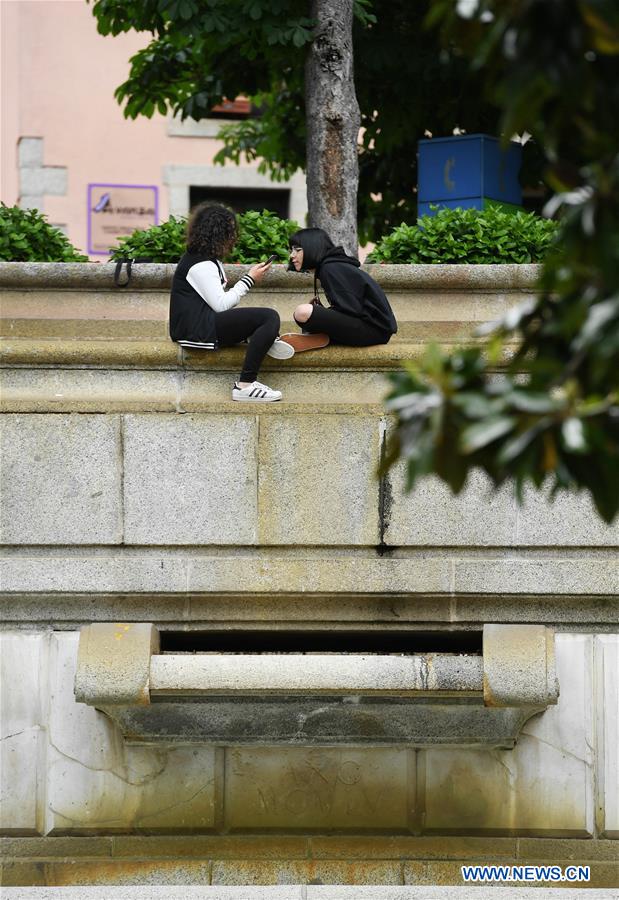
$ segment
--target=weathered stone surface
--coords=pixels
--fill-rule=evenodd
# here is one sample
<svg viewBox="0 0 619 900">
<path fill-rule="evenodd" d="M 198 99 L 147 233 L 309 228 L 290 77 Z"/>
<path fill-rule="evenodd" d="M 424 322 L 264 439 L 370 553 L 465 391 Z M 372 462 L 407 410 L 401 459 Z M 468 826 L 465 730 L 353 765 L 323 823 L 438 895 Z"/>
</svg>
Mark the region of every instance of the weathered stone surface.
<svg viewBox="0 0 619 900">
<path fill-rule="evenodd" d="M 244 860 L 259 859 L 306 859 L 309 855 L 308 838 L 281 834 L 271 835 L 176 835 L 154 836 L 117 836 L 113 838 L 113 856 L 117 858 L 169 858 L 238 859 Z"/>
<path fill-rule="evenodd" d="M 619 543 L 619 520 L 611 525 L 606 525 L 595 510 L 592 502 L 585 493 L 560 495 L 552 502 L 545 492 L 537 492 L 530 489 L 525 492 L 525 503 L 518 509 L 515 541 L 518 545 L 541 546 L 588 546 L 617 547 Z"/>
<path fill-rule="evenodd" d="M 103 714 L 84 704 L 76 703 L 72 695 L 77 653 L 77 634 L 54 634 L 52 643 L 51 698 L 47 776 L 47 830 L 52 833 L 88 833 L 107 834 L 139 828 L 152 831 L 203 830 L 213 827 L 215 812 L 215 751 L 208 746 L 182 746 L 175 749 L 128 746 L 124 743 L 110 720 Z"/>
<path fill-rule="evenodd" d="M 314 836 L 310 838 L 311 856 L 317 858 L 370 859 L 374 858 L 397 859 L 461 859 L 482 858 L 486 860 L 515 860 L 517 843 L 515 838 L 447 836 L 433 837 L 388 836 L 376 835 L 365 837 L 334 835 L 332 836 Z"/>
<path fill-rule="evenodd" d="M 191 415 L 176 418 L 154 415 L 148 417 L 128 415 L 124 419 L 124 463 L 125 541 L 131 544 L 253 544 L 256 540 L 256 427 L 254 419 Z"/>
<path fill-rule="evenodd" d="M 597 789 L 598 825 L 603 836 L 614 839 L 619 838 L 619 757 L 618 753 L 619 737 L 618 705 L 619 701 L 619 635 L 602 635 L 595 638 L 596 691 L 595 702 L 597 717 Z M 619 846 L 616 851 L 619 859 Z"/>
<path fill-rule="evenodd" d="M 486 706 L 497 707 L 524 706 L 543 707 L 556 702 L 559 690 L 555 667 L 554 633 L 542 625 L 505 625 L 485 624 L 483 630 L 483 664 L 484 702 Z"/>
<path fill-rule="evenodd" d="M 484 476 L 476 475 L 470 481 L 470 485 L 460 496 L 454 496 L 449 488 L 433 476 L 422 479 L 410 495 L 405 494 L 404 465 L 397 465 L 389 475 L 389 495 L 384 540 L 388 545 L 403 546 L 470 546 L 507 545 L 512 544 L 516 528 L 516 502 L 507 487 L 494 493 Z"/>
<path fill-rule="evenodd" d="M 2 437 L 3 475 L 2 533 L 4 543 L 23 544 L 65 544 L 120 543 L 122 534 L 120 484 L 120 435 L 118 418 L 105 416 L 35 415 L 28 416 L 6 415 L 3 422 Z"/>
<path fill-rule="evenodd" d="M 16 413 L 43 412 L 99 412 L 156 411 L 177 412 L 181 403 L 182 373 L 153 371 L 144 372 L 124 371 L 108 371 L 97 369 L 5 369 L 0 372 L 3 410 Z"/>
<path fill-rule="evenodd" d="M 101 592 L 106 593 L 136 593 L 140 594 L 185 592 L 188 586 L 188 564 L 186 560 L 169 557 L 132 558 L 128 557 L 50 557 L 46 558 L 11 556 L 0 560 L 0 579 L 5 590 L 14 592 L 61 593 Z"/>
<path fill-rule="evenodd" d="M 411 804 L 409 792 L 410 778 L 414 779 L 414 772 L 409 775 L 410 752 L 406 750 L 312 749 L 258 748 L 228 751 L 226 769 L 225 809 L 227 827 L 233 829 L 262 829 L 277 828 L 289 830 L 325 829 L 376 830 L 407 827 Z"/>
<path fill-rule="evenodd" d="M 448 692 L 482 692 L 482 660 L 477 656 L 458 656 L 443 654 L 428 656 L 408 656 L 329 654 L 242 655 L 222 654 L 193 656 L 185 654 L 155 656 L 150 661 L 150 689 L 153 695 L 163 697 L 177 693 L 202 695 L 251 694 L 311 695 L 316 694 L 392 695 L 401 696 L 415 693 Z"/>
<path fill-rule="evenodd" d="M 586 836 L 593 832 L 592 778 L 591 637 L 559 634 L 556 638 L 557 670 L 561 691 L 558 705 L 527 721 L 514 751 L 472 751 L 426 750 L 426 828 L 430 831 L 484 831 Z"/>
<path fill-rule="evenodd" d="M 75 862 L 70 860 L 31 865 L 17 863 L 4 866 L 2 876 L 5 884 L 14 885 L 34 884 L 49 885 L 56 885 L 66 890 L 66 886 L 79 885 L 81 891 L 85 891 L 83 886 L 98 885 L 107 885 L 106 893 L 102 895 L 107 900 L 115 899 L 116 890 L 111 895 L 109 885 L 128 885 L 147 885 L 167 885 L 208 884 L 210 880 L 210 862 L 197 861 L 176 863 L 172 861 L 137 861 L 125 862 L 117 861 Z M 37 870 L 40 880 L 32 881 L 32 869 Z M 169 888 L 167 897 L 170 898 Z M 140 900 L 144 895 L 140 894 Z"/>
<path fill-rule="evenodd" d="M 38 833 L 43 827 L 38 803 L 40 743 L 43 739 L 45 696 L 46 692 L 47 636 L 39 634 L 1 634 L 0 639 L 0 798 L 0 833 Z"/>
<path fill-rule="evenodd" d="M 431 289 L 441 294 L 464 290 L 471 291 L 474 301 L 485 292 L 514 292 L 516 301 L 519 294 L 534 292 L 540 269 L 538 265 L 513 264 L 509 265 L 371 265 L 364 267 L 387 291 L 404 290 L 415 292 Z M 103 287 L 111 288 L 114 283 L 114 263 L 29 263 L 1 262 L 0 267 L 0 285 L 8 287 L 23 287 L 64 290 L 68 288 Z M 132 275 L 131 289 L 157 289 L 169 291 L 176 266 L 172 264 L 140 264 L 135 266 Z M 290 272 L 282 265 L 273 267 L 268 276 L 268 287 L 305 292 L 311 291 L 311 280 Z M 227 264 L 225 270 L 231 284 L 248 270 L 250 266 Z"/>
<path fill-rule="evenodd" d="M 619 581 L 619 562 L 616 558 L 590 559 L 575 552 L 564 558 L 553 555 L 545 559 L 532 557 L 516 559 L 465 559 L 454 561 L 454 588 L 457 593 L 501 594 L 505 593 L 522 594 L 570 594 L 575 595 L 616 594 Z"/>
<path fill-rule="evenodd" d="M 258 451 L 259 542 L 265 544 L 350 544 L 373 545 L 379 542 L 377 465 L 379 460 L 379 428 L 375 419 L 344 416 L 332 417 L 315 415 L 310 422 L 302 417 L 271 418 L 261 421 Z"/>
<path fill-rule="evenodd" d="M 595 512 L 590 501 L 584 495 L 562 496 L 551 502 L 546 493 L 526 492 L 524 506 L 518 506 L 511 484 L 496 492 L 487 478 L 480 473 L 473 473 L 464 491 L 455 497 L 445 484 L 433 476 L 421 480 L 412 493 L 405 494 L 404 465 L 397 465 L 389 475 L 389 504 L 386 514 L 385 542 L 396 546 L 411 545 L 446 546 L 591 546 L 614 547 L 619 543 L 619 524 L 606 526 Z"/>
<path fill-rule="evenodd" d="M 43 165 L 43 151 L 44 145 L 43 138 L 39 137 L 21 137 L 18 142 L 18 164 L 20 168 L 26 167 L 33 168 L 39 167 Z"/>
<path fill-rule="evenodd" d="M 159 650 L 159 633 L 153 625 L 146 623 L 116 623 L 94 623 L 81 629 L 74 691 L 76 700 L 94 706 L 121 704 L 146 704 L 150 703 L 149 682 L 151 655 Z"/>
<path fill-rule="evenodd" d="M 188 564 L 187 589 L 196 592 L 234 591 L 256 593 L 326 593 L 336 595 L 342 593 L 441 593 L 450 591 L 452 568 L 450 561 L 437 558 L 422 558 L 402 559 L 364 555 L 354 556 L 336 552 L 333 556 L 315 557 L 301 550 L 292 557 L 271 554 L 258 558 L 236 557 L 233 571 L 228 559 L 212 557 L 208 559 L 193 557 Z"/>
<path fill-rule="evenodd" d="M 368 884 L 402 884 L 402 871 L 400 862 L 344 862 L 310 861 L 238 862 L 214 860 L 212 868 L 212 884 L 244 885 L 263 884 L 303 884 L 314 883 L 367 885 Z"/>
<path fill-rule="evenodd" d="M 120 885 L 114 885 L 114 900 L 569 900 L 576 900 L 581 897 L 582 889 L 570 895 L 565 888 L 482 887 L 446 886 L 374 886 L 312 885 L 303 886 L 286 884 L 263 886 L 247 885 L 230 887 L 185 885 L 178 891 L 172 885 L 135 887 Z M 6 900 L 111 900 L 108 887 L 83 886 L 77 887 L 8 887 L 4 889 Z M 614 900 L 616 893 L 613 889 L 587 889 L 586 900 Z"/>
<path fill-rule="evenodd" d="M 228 887 L 224 886 L 208 886 L 184 884 L 178 890 L 171 884 L 157 886 L 142 884 L 138 887 L 114 884 L 113 900 L 306 900 L 305 889 L 300 886 L 284 885 Z M 102 886 L 80 885 L 79 887 L 66 886 L 54 887 L 5 887 L 3 891 L 7 900 L 112 900 L 109 887 Z M 394 900 L 391 896 L 381 896 L 382 900 Z M 413 900 L 421 897 L 416 893 Z"/>
</svg>

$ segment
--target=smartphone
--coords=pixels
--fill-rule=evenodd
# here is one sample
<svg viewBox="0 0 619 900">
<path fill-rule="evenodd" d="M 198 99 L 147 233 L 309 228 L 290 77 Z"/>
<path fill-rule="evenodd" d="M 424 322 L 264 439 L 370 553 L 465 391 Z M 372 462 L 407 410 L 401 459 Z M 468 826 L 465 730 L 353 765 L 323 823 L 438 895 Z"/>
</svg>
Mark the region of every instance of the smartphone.
<svg viewBox="0 0 619 900">
<path fill-rule="evenodd" d="M 266 265 L 271 263 L 277 259 L 278 259 L 278 254 L 272 254 L 267 260 L 262 263 L 262 265 Z"/>
</svg>

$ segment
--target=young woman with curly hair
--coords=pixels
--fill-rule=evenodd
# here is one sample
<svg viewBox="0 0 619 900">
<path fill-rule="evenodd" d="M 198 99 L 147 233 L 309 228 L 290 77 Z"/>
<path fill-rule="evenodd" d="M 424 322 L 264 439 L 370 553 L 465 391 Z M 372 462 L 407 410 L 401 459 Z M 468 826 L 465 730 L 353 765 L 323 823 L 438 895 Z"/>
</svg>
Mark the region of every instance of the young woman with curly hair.
<svg viewBox="0 0 619 900">
<path fill-rule="evenodd" d="M 234 308 L 250 289 L 263 278 L 270 268 L 269 262 L 256 264 L 229 290 L 221 260 L 232 250 L 237 238 L 237 222 L 233 212 L 222 206 L 202 203 L 193 210 L 188 223 L 187 251 L 179 262 L 172 283 L 170 306 L 170 337 L 184 347 L 212 350 L 249 341 L 242 371 L 232 390 L 232 399 L 237 401 L 268 402 L 280 400 L 282 393 L 257 381 L 260 366 L 266 354 L 279 359 L 288 358 L 294 354 L 294 347 L 278 339 L 280 320 L 277 311 L 267 308 Z"/>
<path fill-rule="evenodd" d="M 367 346 L 387 343 L 397 330 L 396 320 L 383 289 L 360 266 L 359 260 L 346 254 L 342 247 L 334 245 L 328 234 L 321 228 L 306 228 L 298 231 L 290 237 L 290 270 L 314 272 L 314 302 L 298 305 L 294 313 L 294 319 L 301 328 L 302 334 L 285 335 L 284 339 L 298 351 L 318 348 L 333 343 L 350 346 Z M 317 278 L 323 287 L 329 307 L 324 307 L 317 298 Z"/>
</svg>

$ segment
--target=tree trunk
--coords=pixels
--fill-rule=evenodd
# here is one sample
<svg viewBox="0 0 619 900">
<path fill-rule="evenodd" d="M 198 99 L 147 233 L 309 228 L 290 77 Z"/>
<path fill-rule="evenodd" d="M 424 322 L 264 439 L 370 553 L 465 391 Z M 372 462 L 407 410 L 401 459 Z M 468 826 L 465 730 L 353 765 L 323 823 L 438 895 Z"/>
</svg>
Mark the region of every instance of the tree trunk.
<svg viewBox="0 0 619 900">
<path fill-rule="evenodd" d="M 310 227 L 322 227 L 336 244 L 342 244 L 348 253 L 357 254 L 358 135 L 360 124 L 360 114 L 354 87 L 352 34 L 353 0 L 312 0 L 311 16 L 317 22 L 306 62 L 305 81 L 307 133 L 307 190 Z"/>
</svg>

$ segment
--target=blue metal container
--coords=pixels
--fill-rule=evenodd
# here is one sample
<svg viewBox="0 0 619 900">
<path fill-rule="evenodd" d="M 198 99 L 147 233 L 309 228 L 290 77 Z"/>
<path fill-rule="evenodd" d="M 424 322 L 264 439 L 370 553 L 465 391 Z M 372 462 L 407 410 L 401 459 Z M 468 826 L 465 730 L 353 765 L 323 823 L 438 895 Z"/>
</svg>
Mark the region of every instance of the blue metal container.
<svg viewBox="0 0 619 900">
<path fill-rule="evenodd" d="M 487 135 L 477 134 L 419 140 L 418 145 L 418 191 L 419 211 L 432 213 L 428 204 L 441 206 L 484 209 L 487 200 L 518 206 L 522 203 L 521 189 L 518 179 L 522 154 L 522 145 L 512 142 L 503 150 L 498 139 Z"/>
</svg>

